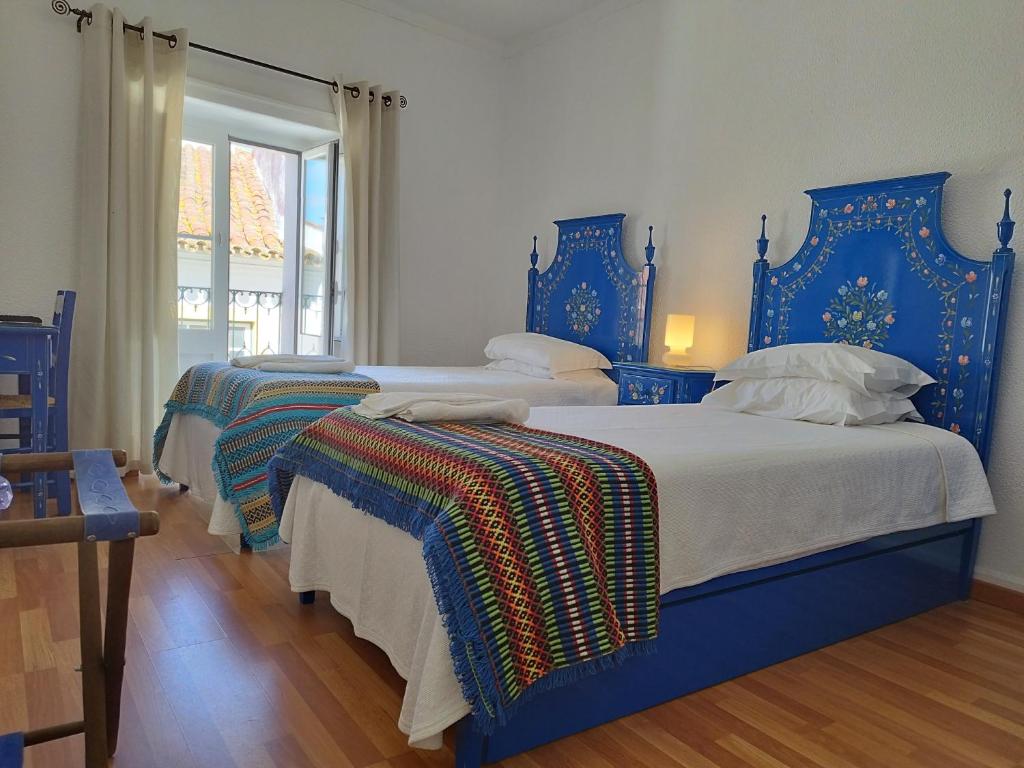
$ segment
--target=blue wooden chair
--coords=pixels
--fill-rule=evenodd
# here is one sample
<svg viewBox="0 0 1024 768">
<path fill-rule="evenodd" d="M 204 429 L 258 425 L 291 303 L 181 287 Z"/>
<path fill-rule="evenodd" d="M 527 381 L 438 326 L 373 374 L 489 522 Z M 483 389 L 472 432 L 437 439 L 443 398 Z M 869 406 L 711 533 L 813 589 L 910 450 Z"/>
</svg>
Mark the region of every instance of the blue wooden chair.
<svg viewBox="0 0 1024 768">
<path fill-rule="evenodd" d="M 69 368 L 76 295 L 74 291 L 63 290 L 58 292 L 52 323 L 58 330 L 50 371 L 49 430 L 47 450 L 51 452 L 65 452 L 69 449 L 68 426 L 68 400 Z M 0 449 L 0 453 L 26 453 L 30 450 L 31 440 L 29 427 L 31 412 L 31 400 L 28 377 L 24 376 L 19 379 L 19 395 L 0 395 L 0 418 L 19 420 L 19 432 L 15 434 L 0 434 L 0 438 L 18 440 L 18 448 Z M 71 510 L 70 477 L 67 471 L 55 473 L 48 483 L 48 495 L 57 497 L 59 514 L 68 515 Z M 30 483 L 15 483 L 16 488 L 30 487 Z"/>
<path fill-rule="evenodd" d="M 46 726 L 29 732 L 0 735 L 0 768 L 21 767 L 24 747 L 81 733 L 85 736 L 85 768 L 104 768 L 117 749 L 130 588 L 135 540 L 140 536 L 155 535 L 159 530 L 159 517 L 155 511 L 138 512 L 128 497 L 115 468 L 126 464 L 125 451 L 93 450 L 70 453 L 18 454 L 2 457 L 3 471 L 22 472 L 74 470 L 81 514 L 58 518 L 22 520 L 0 520 L 0 549 L 77 542 L 83 717 L 78 721 Z M 99 580 L 98 543 L 107 541 L 107 600 L 103 610 Z"/>
</svg>

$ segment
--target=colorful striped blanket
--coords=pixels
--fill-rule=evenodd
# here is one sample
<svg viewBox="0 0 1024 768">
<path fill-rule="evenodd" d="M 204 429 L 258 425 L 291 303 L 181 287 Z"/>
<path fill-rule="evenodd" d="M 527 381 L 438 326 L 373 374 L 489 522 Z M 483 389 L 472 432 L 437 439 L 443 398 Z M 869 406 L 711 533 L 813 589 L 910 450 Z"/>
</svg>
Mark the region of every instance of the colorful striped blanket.
<svg viewBox="0 0 1024 768">
<path fill-rule="evenodd" d="M 368 377 L 354 373 L 320 374 L 273 373 L 235 367 L 224 363 L 204 363 L 192 367 L 181 377 L 165 407 L 164 417 L 154 436 L 154 466 L 162 482 L 173 481 L 158 469 L 172 417 L 178 413 L 197 414 L 223 428 L 214 450 L 213 470 L 221 497 L 232 503 L 241 526 L 246 543 L 255 549 L 264 549 L 278 542 L 277 523 L 268 495 L 266 464 L 276 449 L 309 424 L 336 408 L 357 403 L 365 396 L 379 391 L 378 383 Z"/>
<path fill-rule="evenodd" d="M 566 684 L 628 656 L 650 651 L 658 630 L 659 581 L 657 487 L 647 463 L 623 449 L 580 438 L 508 424 L 408 423 L 395 419 L 369 420 L 344 407 L 317 421 L 280 449 L 270 462 L 270 493 L 279 517 L 296 474 L 322 483 L 367 513 L 404 530 L 423 542 L 423 553 L 437 604 L 448 632 L 455 672 L 478 723 L 485 732 L 502 722 L 532 693 Z"/>
</svg>

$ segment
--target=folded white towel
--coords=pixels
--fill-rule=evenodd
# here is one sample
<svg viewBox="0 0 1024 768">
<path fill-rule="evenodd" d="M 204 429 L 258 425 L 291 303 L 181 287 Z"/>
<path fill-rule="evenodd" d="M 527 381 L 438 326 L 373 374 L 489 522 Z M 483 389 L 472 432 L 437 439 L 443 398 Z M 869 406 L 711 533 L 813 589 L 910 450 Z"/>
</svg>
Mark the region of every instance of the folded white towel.
<svg viewBox="0 0 1024 768">
<path fill-rule="evenodd" d="M 232 365 L 237 367 L 250 368 L 268 372 L 287 372 L 332 373 L 351 372 L 355 366 L 353 362 L 329 355 L 309 355 L 272 354 L 268 355 L 239 356 L 231 360 Z"/>
<path fill-rule="evenodd" d="M 369 395 L 352 409 L 355 413 L 373 419 L 395 417 L 412 422 L 445 421 L 524 423 L 529 416 L 529 403 L 520 399 L 503 399 L 491 396 L 465 393 L 433 393 L 395 392 Z"/>
</svg>

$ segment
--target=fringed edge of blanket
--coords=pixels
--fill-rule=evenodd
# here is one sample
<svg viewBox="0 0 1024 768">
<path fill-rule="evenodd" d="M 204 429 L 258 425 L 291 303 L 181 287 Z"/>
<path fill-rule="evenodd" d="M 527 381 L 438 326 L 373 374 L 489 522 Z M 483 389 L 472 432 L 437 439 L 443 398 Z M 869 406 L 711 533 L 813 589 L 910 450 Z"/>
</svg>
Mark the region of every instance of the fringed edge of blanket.
<svg viewBox="0 0 1024 768">
<path fill-rule="evenodd" d="M 268 482 L 272 506 L 279 524 L 295 474 L 325 486 L 360 510 L 408 533 L 423 543 L 424 562 L 441 619 L 447 631 L 455 676 L 471 709 L 475 729 L 485 734 L 491 734 L 497 726 L 505 726 L 518 710 L 539 694 L 570 685 L 584 678 L 618 666 L 630 658 L 657 652 L 656 638 L 628 643 L 610 653 L 567 667 L 555 670 L 530 684 L 513 702 L 501 702 L 497 688 L 474 675 L 473 668 L 489 665 L 487 651 L 472 619 L 472 612 L 450 551 L 440 536 L 431 536 L 433 520 L 425 510 L 446 506 L 450 501 L 435 494 L 431 499 L 420 499 L 414 511 L 408 511 L 408 494 L 399 499 L 403 489 L 385 485 L 373 470 L 365 473 L 349 467 L 329 465 L 293 441 L 280 449 L 268 464 Z"/>
<path fill-rule="evenodd" d="M 171 400 L 164 405 L 164 416 L 153 436 L 153 465 L 156 475 L 163 484 L 178 482 L 161 471 L 159 464 L 165 445 L 171 422 L 175 414 L 192 414 L 200 416 L 222 429 L 228 424 L 227 420 L 218 408 L 204 404 L 190 403 L 183 403 Z"/>
</svg>

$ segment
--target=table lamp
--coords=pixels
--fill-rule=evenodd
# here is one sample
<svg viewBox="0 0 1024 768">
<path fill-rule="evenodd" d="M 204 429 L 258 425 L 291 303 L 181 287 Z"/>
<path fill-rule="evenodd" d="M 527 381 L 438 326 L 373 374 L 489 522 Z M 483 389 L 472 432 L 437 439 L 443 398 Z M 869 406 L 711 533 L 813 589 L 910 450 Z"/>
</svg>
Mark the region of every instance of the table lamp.
<svg viewBox="0 0 1024 768">
<path fill-rule="evenodd" d="M 672 366 L 683 366 L 689 363 L 688 349 L 693 345 L 694 337 L 695 317 L 691 315 L 679 314 L 671 314 L 667 317 L 665 343 L 669 350 L 664 354 L 662 359 L 664 364 Z"/>
</svg>

